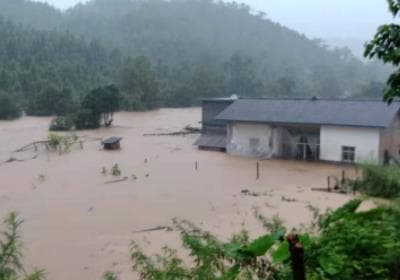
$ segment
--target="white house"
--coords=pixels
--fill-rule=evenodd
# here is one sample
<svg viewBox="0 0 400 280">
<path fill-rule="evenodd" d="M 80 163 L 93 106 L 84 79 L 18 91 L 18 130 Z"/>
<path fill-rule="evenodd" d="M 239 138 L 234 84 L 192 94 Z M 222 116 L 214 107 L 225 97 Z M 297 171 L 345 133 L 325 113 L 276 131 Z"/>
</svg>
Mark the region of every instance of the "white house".
<svg viewBox="0 0 400 280">
<path fill-rule="evenodd" d="M 310 159 L 337 162 L 357 162 L 373 160 L 386 161 L 392 158 L 398 158 L 400 150 L 400 103 L 395 102 L 390 105 L 380 101 L 323 100 L 315 98 L 311 99 L 240 99 L 235 101 L 217 116 L 216 120 L 227 122 L 226 146 L 227 153 L 235 155 L 250 156 L 265 158 L 289 158 Z"/>
</svg>

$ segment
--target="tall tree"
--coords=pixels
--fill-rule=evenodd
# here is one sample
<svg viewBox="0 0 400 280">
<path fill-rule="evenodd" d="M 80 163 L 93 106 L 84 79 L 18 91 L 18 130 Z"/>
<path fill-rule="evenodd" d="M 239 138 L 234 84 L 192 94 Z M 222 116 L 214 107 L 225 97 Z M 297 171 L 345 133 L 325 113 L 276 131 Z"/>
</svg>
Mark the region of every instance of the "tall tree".
<svg viewBox="0 0 400 280">
<path fill-rule="evenodd" d="M 113 121 L 114 112 L 118 110 L 120 106 L 121 97 L 119 89 L 114 85 L 109 85 L 104 87 L 100 87 L 93 90 L 86 96 L 82 103 L 82 108 L 93 114 L 95 120 L 95 115 L 98 119 L 102 120 L 103 124 L 107 127 L 111 125 Z"/>
<path fill-rule="evenodd" d="M 365 52 L 365 57 L 372 58 L 376 57 L 386 63 L 394 65 L 398 69 L 393 73 L 391 74 L 387 82 L 388 86 L 384 93 L 384 100 L 390 103 L 397 97 L 400 97 L 400 69 L 398 68 L 400 64 L 400 24 L 385 24 L 379 27 L 378 31 L 372 40 L 366 45 Z M 389 9 L 394 17 L 398 17 L 400 12 L 400 0 L 388 0 Z"/>
<path fill-rule="evenodd" d="M 262 86 L 259 81 L 256 80 L 256 76 L 254 70 L 254 65 L 252 59 L 239 53 L 234 53 L 231 57 L 229 61 L 225 65 L 228 75 L 228 90 L 230 94 L 235 94 L 245 96 L 253 96 L 258 95 Z"/>
<path fill-rule="evenodd" d="M 10 95 L 0 91 L 0 119 L 13 119 L 19 117 L 21 113 L 21 109 L 16 100 L 16 98 Z"/>
<path fill-rule="evenodd" d="M 144 56 L 140 56 L 128 60 L 123 69 L 121 74 L 120 87 L 126 96 L 129 104 L 128 106 L 132 109 L 154 109 L 158 104 L 160 94 L 159 81 L 149 59 Z"/>
</svg>

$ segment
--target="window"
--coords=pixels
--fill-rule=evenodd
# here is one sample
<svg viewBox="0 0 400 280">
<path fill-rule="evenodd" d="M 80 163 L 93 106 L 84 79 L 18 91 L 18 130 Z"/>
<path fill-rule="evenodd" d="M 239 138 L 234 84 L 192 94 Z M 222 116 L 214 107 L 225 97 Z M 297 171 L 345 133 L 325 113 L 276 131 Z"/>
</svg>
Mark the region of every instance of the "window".
<svg viewBox="0 0 400 280">
<path fill-rule="evenodd" d="M 355 147 L 345 146 L 343 146 L 342 149 L 342 161 L 345 162 L 349 162 L 351 163 L 355 161 Z"/>
</svg>

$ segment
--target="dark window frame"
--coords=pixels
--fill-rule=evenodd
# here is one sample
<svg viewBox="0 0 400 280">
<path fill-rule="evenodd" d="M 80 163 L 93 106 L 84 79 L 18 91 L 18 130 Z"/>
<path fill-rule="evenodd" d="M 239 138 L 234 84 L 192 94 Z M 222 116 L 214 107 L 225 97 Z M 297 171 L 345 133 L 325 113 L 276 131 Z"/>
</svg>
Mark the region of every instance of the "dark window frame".
<svg viewBox="0 0 400 280">
<path fill-rule="evenodd" d="M 342 146 L 342 162 L 350 163 L 354 163 L 355 162 L 356 154 L 356 147 L 354 146 Z"/>
</svg>

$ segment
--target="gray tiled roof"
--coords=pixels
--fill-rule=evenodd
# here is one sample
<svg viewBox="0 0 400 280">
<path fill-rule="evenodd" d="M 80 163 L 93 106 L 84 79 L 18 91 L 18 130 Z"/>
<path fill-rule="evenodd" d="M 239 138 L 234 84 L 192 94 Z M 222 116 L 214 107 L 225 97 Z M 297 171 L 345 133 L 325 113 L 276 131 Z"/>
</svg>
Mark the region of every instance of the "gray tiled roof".
<svg viewBox="0 0 400 280">
<path fill-rule="evenodd" d="M 103 144 L 114 144 L 119 142 L 123 139 L 120 137 L 111 137 L 102 141 Z"/>
<path fill-rule="evenodd" d="M 215 118 L 218 120 L 233 121 L 263 122 L 274 123 L 297 124 L 332 125 L 369 127 L 385 127 L 389 126 L 391 122 L 399 111 L 400 106 L 400 102 L 393 102 L 390 106 L 381 101 L 363 101 L 308 99 L 240 99 L 236 101 Z"/>
</svg>

